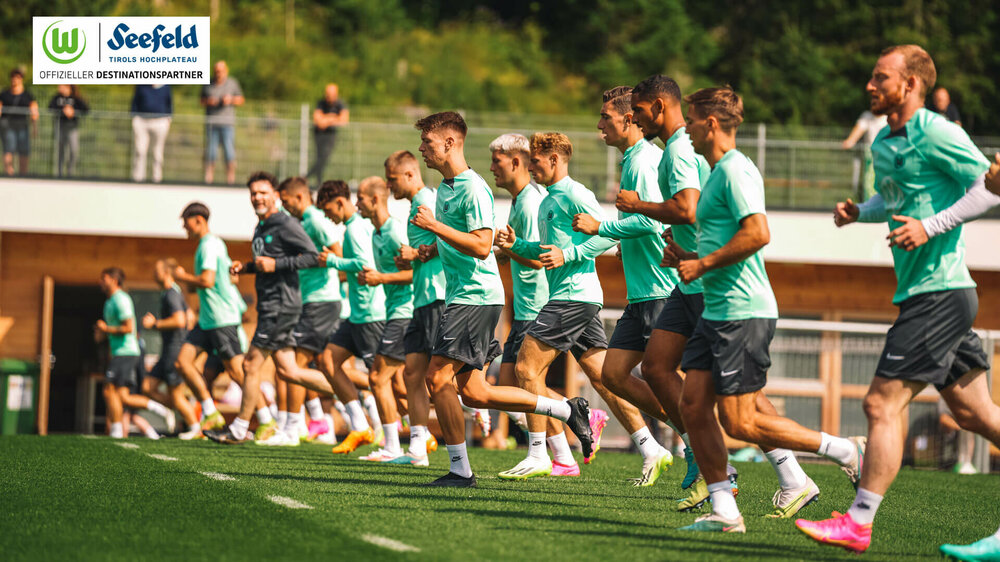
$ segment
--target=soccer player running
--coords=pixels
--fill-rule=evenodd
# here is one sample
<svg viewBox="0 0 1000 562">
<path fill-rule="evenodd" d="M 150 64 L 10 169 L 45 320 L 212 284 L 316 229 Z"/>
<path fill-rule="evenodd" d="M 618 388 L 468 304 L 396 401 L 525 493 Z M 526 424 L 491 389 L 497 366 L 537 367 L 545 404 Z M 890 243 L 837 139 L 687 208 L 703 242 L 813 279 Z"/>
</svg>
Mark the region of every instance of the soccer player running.
<svg viewBox="0 0 1000 562">
<path fill-rule="evenodd" d="M 765 212 L 763 179 L 752 161 L 735 148 L 736 129 L 743 119 L 742 100 L 728 87 L 702 89 L 684 99 L 689 104 L 686 128 L 696 152 L 703 155 L 713 169 L 701 192 L 696 211 L 699 232 L 697 253 L 664 254 L 665 261 L 676 265 L 682 282 L 689 283 L 703 277 L 704 312 L 683 354 L 682 368 L 687 374 L 680 408 L 712 502 L 712 513 L 700 517 L 682 530 L 717 532 L 746 532 L 727 477 L 727 452 L 714 412 L 717 405 L 721 424 L 730 436 L 768 448 L 814 452 L 838 463 L 854 482 L 860 472 L 864 441 L 845 439 L 814 431 L 779 415 L 761 395 L 770 363 L 769 344 L 773 337 L 778 314 L 776 302 L 766 272 L 761 250 L 770 240 Z M 775 466 L 782 492 L 799 499 L 790 503 L 796 510 L 819 494 L 815 485 L 802 471 L 789 451 L 785 461 Z"/>
<path fill-rule="evenodd" d="M 200 304 L 198 323 L 188 334 L 178 356 L 176 365 L 188 386 L 200 402 L 202 409 L 201 431 L 224 428 L 225 420 L 218 410 L 196 362 L 197 357 L 204 352 L 213 353 L 221 360 L 228 376 L 238 384 L 242 384 L 244 349 L 242 342 L 242 315 L 246 305 L 232 281 L 229 270 L 232 263 L 225 242 L 210 232 L 208 223 L 210 215 L 208 207 L 199 202 L 192 202 L 181 213 L 183 226 L 189 238 L 199 240 L 194 259 L 194 273 L 190 274 L 178 266 L 174 271 L 174 280 L 196 286 Z M 262 396 L 258 404 L 258 421 L 263 429 L 273 419 Z"/>
<path fill-rule="evenodd" d="M 591 454 L 592 437 L 589 425 L 589 407 L 582 397 L 564 401 L 535 395 L 519 388 L 492 386 L 485 379 L 484 368 L 498 353 L 499 344 L 494 340 L 494 332 L 504 304 L 503 286 L 493 252 L 494 204 L 492 192 L 484 180 L 468 166 L 463 152 L 467 126 L 463 118 L 455 112 L 442 112 L 422 118 L 414 125 L 421 133 L 420 151 L 427 166 L 442 173 L 444 179 L 438 189 L 435 211 L 421 205 L 412 220 L 412 224 L 436 234 L 436 245 L 420 247 L 421 256 L 440 255 L 446 278 L 446 305 L 428 369 L 428 381 L 449 454 L 450 471 L 429 486 L 476 487 L 476 480 L 469 463 L 465 441 L 464 415 L 458 392 L 468 407 L 543 413 L 565 420 L 580 440 L 585 454 Z"/>
<path fill-rule="evenodd" d="M 410 200 L 410 210 L 406 226 L 407 244 L 399 246 L 396 265 L 400 271 L 412 269 L 413 315 L 404 335 L 405 367 L 403 372 L 410 418 L 410 440 L 407 454 L 391 460 L 390 464 L 409 464 L 428 467 L 428 453 L 437 449 L 437 442 L 428 429 L 430 404 L 426 381 L 427 369 L 445 305 L 445 278 L 440 256 L 434 255 L 423 261 L 419 257 L 420 246 L 434 246 L 437 236 L 411 223 L 421 207 L 435 209 L 437 193 L 436 189 L 426 186 L 422 179 L 419 162 L 411 152 L 403 150 L 391 154 L 384 162 L 386 183 L 395 198 Z"/>
<path fill-rule="evenodd" d="M 206 437 L 222 444 L 236 444 L 244 441 L 261 394 L 260 390 L 261 372 L 264 362 L 272 355 L 277 372 L 297 371 L 292 332 L 300 319 L 302 307 L 298 270 L 317 266 L 317 253 L 314 245 L 296 219 L 280 210 L 278 193 L 276 189 L 277 179 L 269 173 L 260 171 L 251 175 L 247 182 L 250 193 L 250 201 L 260 221 L 255 229 L 251 244 L 254 260 L 249 262 L 234 261 L 230 269 L 231 274 L 256 274 L 255 287 L 257 298 L 257 326 L 243 365 L 244 375 L 240 413 L 225 430 L 211 430 L 205 432 Z M 270 432 L 259 439 L 267 440 L 274 432 Z"/>
<path fill-rule="evenodd" d="M 342 247 L 343 256 L 338 256 L 328 249 L 321 253 L 318 259 L 321 266 L 332 267 L 347 274 L 350 315 L 329 338 L 323 357 L 324 371 L 336 395 L 345 404 L 352 430 L 342 442 L 331 450 L 336 454 L 347 454 L 362 446 L 375 442 L 375 435 L 367 418 L 356 387 L 342 365 L 354 356 L 361 358 L 370 374 L 373 370 L 375 358 L 386 324 L 386 298 L 382 286 L 369 286 L 360 282 L 358 274 L 375 265 L 372 243 L 374 228 L 370 221 L 360 215 L 352 202 L 349 186 L 341 180 L 332 180 L 323 183 L 317 195 L 317 205 L 333 222 L 346 225 Z"/>
<path fill-rule="evenodd" d="M 400 248 L 407 245 L 406 223 L 390 215 L 388 207 L 390 193 L 384 178 L 373 176 L 362 180 L 358 188 L 357 203 L 360 214 L 374 225 L 371 242 L 375 268 L 366 265 L 358 275 L 358 282 L 372 287 L 381 286 L 385 295 L 386 322 L 376 352 L 373 367 L 369 372 L 370 387 L 377 404 L 385 439 L 384 447 L 360 458 L 367 461 L 386 462 L 403 456 L 398 433 L 400 417 L 393 390 L 393 380 L 403 370 L 406 357 L 404 337 L 413 317 L 413 269 L 399 269 L 395 260 Z"/>
<path fill-rule="evenodd" d="M 642 361 L 655 324 L 662 315 L 669 296 L 677 283 L 677 273 L 674 269 L 660 267 L 665 245 L 663 224 L 644 215 L 620 212 L 617 220 L 600 220 L 587 213 L 577 214 L 573 219 L 573 229 L 588 235 L 620 240 L 622 259 L 625 271 L 628 304 L 613 333 L 603 365 L 601 379 L 608 389 L 649 415 L 671 426 L 679 433 L 683 433 L 677 402 L 664 407 L 647 382 L 630 373 Z M 644 138 L 643 131 L 635 124 L 632 114 L 632 88 L 620 86 L 604 92 L 598 128 L 603 134 L 605 143 L 618 149 L 623 155 L 621 169 L 620 192 L 636 193 L 637 197 L 654 205 L 662 204 L 663 200 L 658 184 L 658 169 L 663 152 Z M 656 442 L 644 423 L 631 437 L 644 458 L 643 474 L 635 485 L 652 486 L 673 461 L 671 453 Z"/>
<path fill-rule="evenodd" d="M 158 360 L 150 372 L 151 380 L 162 380 L 168 387 L 172 404 L 179 411 L 187 426 L 187 431 L 180 433 L 179 438 L 183 440 L 202 438 L 200 425 L 193 408 L 186 398 L 184 380 L 175 365 L 188 330 L 188 307 L 180 288 L 174 280 L 173 273 L 178 264 L 172 259 L 159 259 L 154 266 L 154 276 L 157 283 L 162 288 L 159 318 L 148 312 L 142 319 L 142 326 L 148 330 L 155 329 L 161 334 L 161 352 Z"/>
<path fill-rule="evenodd" d="M 517 358 L 515 373 L 521 387 L 540 396 L 546 394 L 545 375 L 548 367 L 561 352 L 572 352 L 595 389 L 629 433 L 634 436 L 646 425 L 638 409 L 606 389 L 600 379 L 608 342 L 599 315 L 603 302 L 603 292 L 596 270 L 594 257 L 613 246 L 615 241 L 574 231 L 572 225 L 575 216 L 581 213 L 602 217 L 601 209 L 593 193 L 568 175 L 568 165 L 574 148 L 567 136 L 560 133 L 535 133 L 530 140 L 530 170 L 536 182 L 547 187 L 548 192 L 538 210 L 540 242 L 529 242 L 518 238 L 510 225 L 498 233 L 498 245 L 526 258 L 540 260 L 546 269 L 550 298 L 528 329 Z M 529 450 L 526 458 L 510 470 L 501 473 L 501 478 L 527 478 L 549 474 L 553 467 L 544 446 L 545 418 L 529 414 Z M 659 458 L 660 448 L 650 436 L 639 448 L 644 460 L 644 469 Z M 585 462 L 589 462 L 592 452 L 584 445 Z"/>
<path fill-rule="evenodd" d="M 104 392 L 110 423 L 110 436 L 114 438 L 125 438 L 122 420 L 125 407 L 136 409 L 146 409 L 165 418 L 171 413 L 166 407 L 158 402 L 139 394 L 132 394 L 129 389 L 138 387 L 137 370 L 141 357 L 137 334 L 137 325 L 132 298 L 121 288 L 125 280 L 125 273 L 119 267 L 112 267 L 102 270 L 99 282 L 101 288 L 108 298 L 104 304 L 103 318 L 97 321 L 95 328 L 99 335 L 108 339 L 111 357 L 107 371 Z"/>
<path fill-rule="evenodd" d="M 307 388 L 304 384 L 329 392 L 329 384 L 324 375 L 307 367 L 323 350 L 329 337 L 340 323 L 341 293 L 336 271 L 322 266 L 298 270 L 302 309 L 298 322 L 292 333 L 296 370 L 277 370 L 278 377 L 286 383 L 286 418 L 283 425 L 279 411 L 279 425 L 283 429 L 262 444 L 293 446 L 300 444 L 299 426 L 303 424 L 302 407 L 307 405 L 311 419 L 308 440 L 315 439 L 327 423 L 318 397 L 306 402 Z M 310 239 L 317 254 L 336 242 L 335 227 L 314 204 L 307 181 L 299 176 L 284 179 L 277 188 L 284 210 L 300 221 L 302 228 Z"/>
<path fill-rule="evenodd" d="M 491 167 L 497 186 L 508 191 L 512 198 L 508 222 L 517 238 L 532 242 L 540 242 L 538 211 L 545 194 L 544 190 L 532 182 L 528 168 L 530 160 L 530 142 L 525 136 L 518 134 L 504 134 L 490 143 Z M 510 260 L 513 294 L 513 323 L 504 345 L 498 385 L 516 386 L 515 363 L 527 331 L 548 299 L 548 281 L 541 261 L 526 258 L 500 247 L 499 252 Z M 570 450 L 560 423 L 553 418 L 547 418 L 546 438 L 553 453 L 552 476 L 576 476 L 580 474 L 579 467 Z M 526 414 L 520 412 L 504 412 L 524 431 L 528 431 Z M 605 418 L 607 414 L 594 409 L 590 416 L 600 415 Z M 550 389 L 547 397 L 559 399 L 559 395 Z"/>
<path fill-rule="evenodd" d="M 863 406 L 869 423 L 868 448 L 856 498 L 847 513 L 820 522 L 796 520 L 797 527 L 813 539 L 861 553 L 869 547 L 874 517 L 901 464 L 904 442 L 900 423 L 911 400 L 929 384 L 935 385 L 962 428 L 980 434 L 1000 447 L 1000 408 L 992 402 L 985 374 L 989 364 L 978 336 L 971 329 L 979 307 L 975 285 L 965 264 L 961 221 L 976 217 L 997 203 L 983 185 L 984 174 L 991 166 L 964 130 L 923 107 L 926 93 L 936 82 L 936 70 L 930 55 L 917 45 L 900 45 L 883 50 L 867 85 L 873 114 L 888 116 L 888 126 L 880 132 L 872 146 L 877 194 L 863 204 L 839 203 L 833 216 L 838 227 L 854 222 L 887 222 L 898 284 L 893 301 L 901 310 L 890 331 Z"/>
</svg>

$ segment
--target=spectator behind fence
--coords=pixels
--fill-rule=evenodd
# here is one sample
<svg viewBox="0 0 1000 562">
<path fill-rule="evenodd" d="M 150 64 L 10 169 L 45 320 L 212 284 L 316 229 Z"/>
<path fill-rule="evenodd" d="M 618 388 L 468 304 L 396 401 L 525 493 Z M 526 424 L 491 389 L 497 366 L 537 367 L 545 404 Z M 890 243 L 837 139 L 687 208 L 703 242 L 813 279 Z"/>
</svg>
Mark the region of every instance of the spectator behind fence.
<svg viewBox="0 0 1000 562">
<path fill-rule="evenodd" d="M 136 182 L 145 182 L 147 153 L 152 140 L 152 181 L 158 183 L 162 181 L 165 142 L 171 126 L 172 110 L 172 93 L 170 85 L 137 85 L 131 103 L 132 123 L 134 138 L 134 149 L 132 167 L 132 179 Z"/>
<path fill-rule="evenodd" d="M 871 146 L 880 130 L 887 126 L 887 117 L 883 115 L 877 116 L 867 110 L 860 115 L 848 137 L 842 143 L 842 149 L 847 150 L 852 149 L 860 139 L 864 138 L 864 162 L 862 183 L 863 195 L 865 199 L 874 194 L 874 173 Z"/>
<path fill-rule="evenodd" d="M 229 76 L 228 65 L 221 60 L 215 63 L 213 82 L 202 87 L 201 102 L 206 109 L 205 183 L 210 184 L 214 182 L 214 169 L 218 144 L 222 143 L 226 165 L 226 180 L 228 184 L 234 184 L 236 171 L 235 137 L 235 107 L 243 105 L 244 101 L 243 93 L 237 80 Z"/>
<path fill-rule="evenodd" d="M 951 102 L 950 93 L 943 87 L 938 87 L 933 91 L 931 109 L 945 117 L 948 120 L 962 126 L 961 119 L 958 109 L 955 104 Z"/>
<path fill-rule="evenodd" d="M 320 185 L 323 180 L 323 170 L 334 148 L 338 129 L 349 122 L 349 111 L 345 103 L 339 97 L 338 84 L 330 83 L 325 88 L 324 97 L 319 100 L 313 114 L 314 134 L 316 149 L 316 159 L 307 175 L 315 178 L 316 185 Z"/>
<path fill-rule="evenodd" d="M 33 134 L 37 135 L 38 105 L 34 97 L 24 86 L 24 71 L 16 67 L 10 74 L 10 87 L 0 92 L 0 136 L 3 146 L 3 162 L 5 175 L 14 176 L 14 154 L 19 155 L 18 174 L 23 176 L 27 174 L 29 164 L 30 146 L 30 138 Z M 29 132 L 29 116 L 31 129 Z"/>
<path fill-rule="evenodd" d="M 80 96 L 77 86 L 62 84 L 57 87 L 57 93 L 49 102 L 48 108 L 55 119 L 55 124 L 53 136 L 57 149 L 58 177 L 73 176 L 79 153 L 79 134 L 78 129 L 79 119 L 89 111 L 89 107 L 85 100 Z"/>
</svg>

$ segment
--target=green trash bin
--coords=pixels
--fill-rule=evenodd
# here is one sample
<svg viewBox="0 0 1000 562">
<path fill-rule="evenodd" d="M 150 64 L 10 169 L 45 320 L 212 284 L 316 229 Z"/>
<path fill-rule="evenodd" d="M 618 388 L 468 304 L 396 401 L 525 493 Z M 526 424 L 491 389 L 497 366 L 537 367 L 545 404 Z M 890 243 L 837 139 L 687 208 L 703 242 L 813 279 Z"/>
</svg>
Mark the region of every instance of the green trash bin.
<svg viewBox="0 0 1000 562">
<path fill-rule="evenodd" d="M 0 435 L 28 434 L 35 432 L 36 406 L 35 396 L 39 372 L 39 363 L 10 359 L 0 359 Z"/>
</svg>

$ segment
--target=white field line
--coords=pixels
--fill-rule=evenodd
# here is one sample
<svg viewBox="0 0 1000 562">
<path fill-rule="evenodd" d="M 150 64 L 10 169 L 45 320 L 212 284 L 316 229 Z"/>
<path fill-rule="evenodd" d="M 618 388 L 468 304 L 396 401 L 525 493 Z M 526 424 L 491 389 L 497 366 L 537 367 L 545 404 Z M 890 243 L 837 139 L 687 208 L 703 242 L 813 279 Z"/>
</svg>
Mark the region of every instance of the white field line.
<svg viewBox="0 0 1000 562">
<path fill-rule="evenodd" d="M 277 504 L 292 509 L 313 509 L 313 507 L 290 498 L 282 496 L 268 496 L 268 499 Z"/>
<path fill-rule="evenodd" d="M 153 454 L 147 453 L 147 456 L 158 460 L 167 461 L 178 461 L 178 459 L 170 456 L 159 454 Z"/>
<path fill-rule="evenodd" d="M 363 540 L 372 544 L 398 552 L 420 552 L 419 548 L 388 538 L 376 535 L 366 534 L 362 536 Z"/>
<path fill-rule="evenodd" d="M 213 472 L 200 472 L 200 474 L 212 479 L 219 481 L 234 481 L 237 480 L 233 477 L 225 474 Z"/>
<path fill-rule="evenodd" d="M 81 437 L 85 439 L 97 439 L 98 437 L 97 435 L 91 434 L 82 434 Z"/>
<path fill-rule="evenodd" d="M 130 449 L 139 449 L 139 445 L 133 443 L 127 442 L 115 441 L 114 444 L 123 448 Z"/>
</svg>

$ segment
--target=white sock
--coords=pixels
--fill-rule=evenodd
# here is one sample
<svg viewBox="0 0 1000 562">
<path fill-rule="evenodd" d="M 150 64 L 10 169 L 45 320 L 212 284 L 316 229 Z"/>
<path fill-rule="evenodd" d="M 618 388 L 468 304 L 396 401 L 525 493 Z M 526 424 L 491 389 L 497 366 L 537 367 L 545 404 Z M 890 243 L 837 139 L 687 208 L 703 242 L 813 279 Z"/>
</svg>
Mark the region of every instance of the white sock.
<svg viewBox="0 0 1000 562">
<path fill-rule="evenodd" d="M 364 407 L 367 412 L 370 419 L 372 427 L 376 427 L 382 425 L 375 398 L 371 393 L 365 393 L 363 400 Z"/>
<path fill-rule="evenodd" d="M 572 454 L 565 432 L 562 432 L 558 434 L 547 438 L 547 442 L 552 450 L 554 461 L 561 464 L 571 466 L 577 464 Z"/>
<path fill-rule="evenodd" d="M 469 413 L 474 413 L 476 410 L 464 404 L 464 402 L 460 394 L 459 397 L 459 401 L 462 408 L 464 412 Z"/>
<path fill-rule="evenodd" d="M 259 424 L 265 424 L 269 423 L 273 421 L 272 413 L 269 408 L 265 407 L 258 410 L 257 409 L 256 416 Z"/>
<path fill-rule="evenodd" d="M 284 429 L 285 434 L 289 437 L 297 440 L 299 437 L 299 427 L 303 418 L 303 413 L 288 412 L 286 422 Z"/>
<path fill-rule="evenodd" d="M 735 499 L 732 493 L 731 483 L 727 479 L 716 483 L 708 484 L 708 489 L 712 505 L 712 509 L 713 513 L 729 520 L 737 519 L 740 515 Z"/>
<path fill-rule="evenodd" d="M 426 448 L 429 432 L 428 427 L 416 425 L 410 427 L 410 433 L 409 454 L 414 457 L 422 457 L 427 455 L 427 448 Z"/>
<path fill-rule="evenodd" d="M 211 397 L 201 401 L 202 409 L 202 417 L 203 419 L 217 412 L 217 410 L 214 401 Z"/>
<path fill-rule="evenodd" d="M 353 431 L 364 431 L 371 428 L 366 418 L 364 411 L 359 400 L 353 400 L 345 405 L 347 417 L 350 419 L 351 429 Z"/>
<path fill-rule="evenodd" d="M 528 458 L 544 459 L 548 459 L 545 443 L 546 443 L 546 434 L 543 430 L 542 432 L 529 432 L 528 437 Z"/>
<path fill-rule="evenodd" d="M 334 420 L 331 414 L 324 414 L 323 419 L 325 419 L 328 425 L 328 430 L 330 434 L 335 436 Z"/>
<path fill-rule="evenodd" d="M 315 421 L 323 419 L 324 412 L 323 414 L 321 399 L 319 397 L 306 401 L 305 406 L 308 412 L 309 418 Z"/>
<path fill-rule="evenodd" d="M 269 406 L 268 404 L 268 409 L 271 413 L 272 417 L 276 417 L 279 410 L 278 409 L 276 404 L 270 404 Z"/>
<path fill-rule="evenodd" d="M 152 426 L 147 426 L 144 432 L 145 436 L 150 439 L 155 440 L 160 439 L 160 436 Z"/>
<path fill-rule="evenodd" d="M 662 453 L 664 449 L 652 436 L 648 426 L 643 426 L 631 435 L 631 438 L 638 449 L 644 460 L 656 457 Z"/>
<path fill-rule="evenodd" d="M 522 412 L 514 412 L 504 411 L 503 413 L 507 415 L 518 427 L 527 432 L 527 421 L 526 414 Z"/>
<path fill-rule="evenodd" d="M 553 417 L 566 423 L 572 414 L 571 408 L 567 400 L 557 400 L 542 396 L 538 396 L 534 413 Z"/>
<path fill-rule="evenodd" d="M 340 415 L 346 419 L 347 415 L 346 408 L 343 402 L 338 399 L 333 402 L 333 407 Z"/>
<path fill-rule="evenodd" d="M 279 430 L 284 430 L 287 424 L 288 412 L 279 410 L 276 415 L 276 419 L 278 426 Z"/>
<path fill-rule="evenodd" d="M 116 422 L 111 424 L 110 431 L 110 436 L 113 438 L 124 438 L 123 425 L 121 422 Z"/>
<path fill-rule="evenodd" d="M 169 409 L 162 404 L 154 400 L 150 399 L 146 409 L 155 414 L 161 417 L 167 417 L 170 413 Z"/>
<path fill-rule="evenodd" d="M 793 452 L 787 449 L 775 449 L 764 454 L 766 456 L 776 473 L 778 478 L 780 487 L 784 490 L 800 488 L 806 485 L 808 478 L 798 463 L 796 458 Z"/>
<path fill-rule="evenodd" d="M 249 428 L 250 422 L 237 417 L 230 425 L 229 428 L 234 437 L 241 440 L 245 438 Z"/>
<path fill-rule="evenodd" d="M 200 430 L 200 424 L 198 423 L 193 423 L 188 426 L 188 431 L 191 432 L 196 432 Z"/>
<path fill-rule="evenodd" d="M 859 487 L 854 501 L 847 513 L 851 516 L 855 523 L 862 525 L 871 524 L 883 498 L 883 496 L 874 493 L 863 488 Z"/>
<path fill-rule="evenodd" d="M 394 454 L 401 454 L 402 452 L 399 440 L 398 427 L 397 423 L 382 424 L 385 437 L 385 444 L 383 448 L 387 451 Z"/>
<path fill-rule="evenodd" d="M 841 465 L 845 465 L 849 463 L 854 459 L 855 454 L 855 446 L 850 440 L 843 438 L 834 436 L 821 432 L 821 444 L 817 454 L 834 461 Z"/>
<path fill-rule="evenodd" d="M 446 445 L 450 461 L 450 472 L 454 473 L 465 478 L 470 478 L 472 475 L 471 466 L 470 466 L 465 443 L 454 445 Z"/>
</svg>

